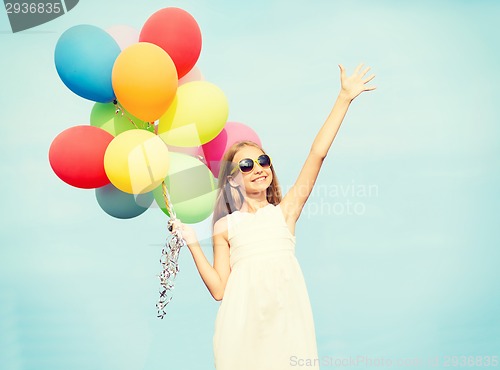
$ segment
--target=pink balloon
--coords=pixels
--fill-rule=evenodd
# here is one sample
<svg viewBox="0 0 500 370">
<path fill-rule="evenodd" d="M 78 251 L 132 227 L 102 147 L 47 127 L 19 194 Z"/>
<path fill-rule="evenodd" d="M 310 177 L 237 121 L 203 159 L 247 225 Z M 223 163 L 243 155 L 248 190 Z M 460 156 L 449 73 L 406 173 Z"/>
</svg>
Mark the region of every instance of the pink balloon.
<svg viewBox="0 0 500 370">
<path fill-rule="evenodd" d="M 106 28 L 106 32 L 109 33 L 118 44 L 121 50 L 123 50 L 129 46 L 138 42 L 139 40 L 140 31 L 139 31 L 132 27 L 127 25 L 117 25 Z"/>
<path fill-rule="evenodd" d="M 180 78 L 178 82 L 178 86 L 180 86 L 186 83 L 196 81 L 201 81 L 205 80 L 200 70 L 197 66 L 194 66 L 184 77 Z"/>
<path fill-rule="evenodd" d="M 262 146 L 261 142 L 257 134 L 253 129 L 241 123 L 235 122 L 227 122 L 219 135 L 209 142 L 201 146 L 199 153 L 205 158 L 205 162 L 212 172 L 215 177 L 218 178 L 222 159 L 226 151 L 235 143 L 239 141 L 252 141 Z"/>
</svg>

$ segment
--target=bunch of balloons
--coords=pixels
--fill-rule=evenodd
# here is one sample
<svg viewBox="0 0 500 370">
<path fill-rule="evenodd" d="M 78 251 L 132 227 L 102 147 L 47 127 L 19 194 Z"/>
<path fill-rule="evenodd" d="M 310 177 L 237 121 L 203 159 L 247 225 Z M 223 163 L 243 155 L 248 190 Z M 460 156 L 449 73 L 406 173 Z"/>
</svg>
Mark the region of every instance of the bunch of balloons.
<svg viewBox="0 0 500 370">
<path fill-rule="evenodd" d="M 196 64 L 201 52 L 202 40 L 200 28 L 192 15 L 180 8 L 169 7 L 157 11 L 148 18 L 139 32 L 128 26 L 115 26 L 107 30 L 91 25 L 78 25 L 70 28 L 61 35 L 55 47 L 55 66 L 62 81 L 70 90 L 81 97 L 95 102 L 90 115 L 90 123 L 69 128 L 54 138 L 49 150 L 50 165 L 57 176 L 69 185 L 85 189 L 95 189 L 97 202 L 106 213 L 114 217 L 124 219 L 135 217 L 143 213 L 155 202 L 170 217 L 164 191 L 166 187 L 177 218 L 186 223 L 198 223 L 212 214 L 216 195 L 220 161 L 226 149 L 235 142 L 241 140 L 252 140 L 261 144 L 257 134 L 249 127 L 237 122 L 228 122 L 228 102 L 222 90 L 204 79 Z"/>
</svg>

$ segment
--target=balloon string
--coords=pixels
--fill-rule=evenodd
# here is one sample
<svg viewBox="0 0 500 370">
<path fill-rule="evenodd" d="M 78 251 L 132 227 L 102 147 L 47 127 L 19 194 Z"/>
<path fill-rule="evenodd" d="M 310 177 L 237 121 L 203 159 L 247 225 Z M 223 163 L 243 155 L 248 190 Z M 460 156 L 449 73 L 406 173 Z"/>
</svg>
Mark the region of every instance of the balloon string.
<svg viewBox="0 0 500 370">
<path fill-rule="evenodd" d="M 180 271 L 178 263 L 180 248 L 186 244 L 183 239 L 179 229 L 174 227 L 174 222 L 177 220 L 175 214 L 165 182 L 166 181 L 162 181 L 163 196 L 170 218 L 168 222 L 168 229 L 171 233 L 162 251 L 162 255 L 159 262 L 162 264 L 162 271 L 158 276 L 160 280 L 160 297 L 156 305 L 158 312 L 157 317 L 163 319 L 166 314 L 165 308 L 172 298 L 172 291 L 174 288 L 174 281 L 177 274 Z"/>
<path fill-rule="evenodd" d="M 165 181 L 162 181 L 162 187 L 164 200 L 166 207 L 168 213 L 171 218 L 175 219 L 176 217 L 175 213 L 173 210 L 173 206 L 172 208 L 170 197 L 166 186 Z"/>
<path fill-rule="evenodd" d="M 139 128 L 135 122 L 127 115 L 126 115 L 124 110 L 122 106 L 116 101 L 118 100 L 114 100 L 113 103 L 115 107 L 115 114 L 119 114 L 121 111 L 121 116 L 126 118 L 133 124 L 136 129 L 140 129 Z M 148 124 L 149 126 L 149 121 Z"/>
</svg>

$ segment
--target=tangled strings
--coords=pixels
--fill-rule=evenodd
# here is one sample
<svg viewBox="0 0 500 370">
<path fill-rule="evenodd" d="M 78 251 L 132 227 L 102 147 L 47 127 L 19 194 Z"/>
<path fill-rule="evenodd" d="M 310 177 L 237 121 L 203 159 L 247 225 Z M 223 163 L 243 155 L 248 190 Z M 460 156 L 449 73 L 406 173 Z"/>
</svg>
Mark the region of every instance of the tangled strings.
<svg viewBox="0 0 500 370">
<path fill-rule="evenodd" d="M 143 124 L 140 128 L 129 115 L 125 114 L 125 110 L 123 108 L 118 102 L 116 99 L 113 102 L 113 103 L 115 107 L 115 114 L 124 117 L 137 129 L 141 128 L 143 129 L 147 129 L 149 130 L 153 125 L 154 127 L 154 122 L 146 122 L 144 126 Z"/>
<path fill-rule="evenodd" d="M 174 228 L 174 224 L 177 220 L 175 215 L 165 183 L 164 181 L 162 184 L 164 200 L 169 214 L 171 218 L 168 222 L 168 229 L 170 233 L 161 254 L 160 262 L 162 266 L 162 271 L 158 276 L 160 280 L 160 297 L 156 305 L 158 312 L 157 317 L 163 319 L 166 314 L 165 308 L 172 298 L 174 286 L 174 281 L 179 270 L 178 260 L 180 249 L 185 244 L 179 229 Z"/>
<path fill-rule="evenodd" d="M 171 234 L 167 237 L 167 241 L 164 246 L 160 260 L 162 267 L 162 271 L 158 276 L 160 280 L 160 298 L 156 305 L 158 312 L 157 317 L 163 319 L 166 314 L 165 307 L 171 301 L 174 287 L 174 281 L 177 274 L 180 271 L 178 263 L 180 248 L 185 244 L 180 234 L 179 230 L 173 229 L 173 223 L 176 219 L 170 219 L 168 223 L 168 227 Z"/>
</svg>

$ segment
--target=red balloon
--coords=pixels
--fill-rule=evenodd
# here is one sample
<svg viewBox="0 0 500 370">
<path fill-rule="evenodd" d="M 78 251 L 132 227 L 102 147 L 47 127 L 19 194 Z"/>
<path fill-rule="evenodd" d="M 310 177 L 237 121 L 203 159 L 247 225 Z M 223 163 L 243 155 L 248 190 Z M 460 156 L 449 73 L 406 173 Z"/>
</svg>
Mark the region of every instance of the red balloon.
<svg viewBox="0 0 500 370">
<path fill-rule="evenodd" d="M 104 154 L 109 144 L 114 138 L 111 134 L 98 127 L 82 125 L 69 128 L 59 134 L 53 141 L 49 150 L 49 161 L 52 168 L 56 175 L 62 180 L 68 184 L 80 188 L 89 189 L 101 187 L 110 183 L 104 168 Z"/>
<path fill-rule="evenodd" d="M 173 7 L 169 7 L 160 10 L 151 15 L 142 27 L 139 39 L 140 42 L 147 42 L 155 44 L 167 52 L 172 59 L 177 69 L 178 78 L 182 77 L 190 71 L 196 63 L 201 52 L 201 47 L 202 41 L 200 29 L 195 19 L 189 13 L 182 9 Z"/>
</svg>

